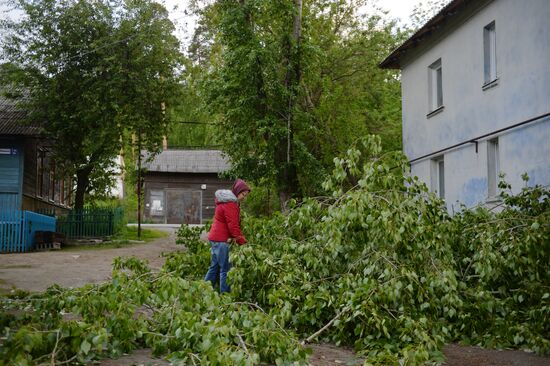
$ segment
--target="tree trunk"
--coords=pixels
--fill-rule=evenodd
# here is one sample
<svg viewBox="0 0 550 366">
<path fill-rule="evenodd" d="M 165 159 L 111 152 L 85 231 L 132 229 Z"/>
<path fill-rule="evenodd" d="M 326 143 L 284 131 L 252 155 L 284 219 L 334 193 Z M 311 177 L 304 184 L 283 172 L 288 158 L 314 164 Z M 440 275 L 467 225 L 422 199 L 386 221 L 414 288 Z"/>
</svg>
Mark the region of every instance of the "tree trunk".
<svg viewBox="0 0 550 366">
<path fill-rule="evenodd" d="M 77 210 L 82 210 L 84 206 L 84 201 L 85 195 L 89 186 L 90 181 L 89 177 L 91 173 L 92 169 L 89 165 L 85 167 L 77 170 L 76 174 L 77 178 L 77 184 L 75 196 L 75 200 L 74 209 Z"/>
<path fill-rule="evenodd" d="M 283 185 L 279 192 L 279 198 L 282 211 L 287 211 L 287 203 L 294 193 L 298 190 L 297 173 L 293 156 L 293 136 L 292 125 L 294 114 L 294 108 L 297 92 L 301 79 L 300 51 L 301 47 L 300 42 L 301 38 L 302 16 L 302 0 L 294 0 L 295 8 L 293 25 L 292 40 L 288 45 L 287 56 L 288 67 L 285 79 L 285 83 L 289 96 L 288 100 L 287 121 L 286 119 L 287 129 L 286 144 L 280 144 L 286 147 L 286 157 L 282 174 Z"/>
<path fill-rule="evenodd" d="M 279 197 L 280 207 L 282 212 L 287 212 L 288 210 L 288 203 L 291 198 L 291 193 L 287 191 L 280 191 L 279 193 Z"/>
</svg>

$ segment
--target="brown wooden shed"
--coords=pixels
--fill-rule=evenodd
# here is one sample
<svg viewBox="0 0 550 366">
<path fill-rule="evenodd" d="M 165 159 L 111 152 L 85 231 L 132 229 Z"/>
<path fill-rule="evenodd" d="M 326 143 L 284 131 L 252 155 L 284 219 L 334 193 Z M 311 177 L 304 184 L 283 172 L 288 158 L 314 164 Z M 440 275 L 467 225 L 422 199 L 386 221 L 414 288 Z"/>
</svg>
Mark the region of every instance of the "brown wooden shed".
<svg viewBox="0 0 550 366">
<path fill-rule="evenodd" d="M 230 189 L 233 181 L 228 179 L 220 178 L 220 174 L 230 168 L 230 164 L 220 150 L 195 150 L 170 149 L 164 150 L 150 161 L 146 161 L 142 164 L 145 170 L 144 177 L 144 220 L 154 223 L 177 224 L 200 224 L 212 218 L 215 210 L 214 194 L 217 189 Z"/>
</svg>

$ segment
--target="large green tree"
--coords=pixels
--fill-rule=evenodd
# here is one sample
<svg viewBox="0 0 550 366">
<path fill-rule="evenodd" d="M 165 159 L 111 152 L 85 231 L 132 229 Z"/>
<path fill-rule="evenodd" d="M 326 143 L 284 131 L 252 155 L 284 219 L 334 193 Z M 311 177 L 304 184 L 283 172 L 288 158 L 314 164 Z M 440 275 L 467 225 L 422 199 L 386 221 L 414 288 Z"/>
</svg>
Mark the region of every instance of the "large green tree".
<svg viewBox="0 0 550 366">
<path fill-rule="evenodd" d="M 346 150 L 359 137 L 368 133 L 380 133 L 385 149 L 400 149 L 400 85 L 398 76 L 394 71 L 381 70 L 376 66 L 403 37 L 394 24 L 386 22 L 377 15 L 359 15 L 366 2 L 361 0 L 338 1 L 318 0 L 303 2 L 299 0 L 286 0 L 274 2 L 255 0 L 225 0 L 215 2 L 201 9 L 199 33 L 192 42 L 191 57 L 197 63 L 202 63 L 207 76 L 204 83 L 205 95 L 212 114 L 220 119 L 219 138 L 234 165 L 234 173 L 255 182 L 274 184 L 282 204 L 290 198 L 319 193 L 321 179 L 333 165 L 333 157 Z"/>
<path fill-rule="evenodd" d="M 131 136 L 143 147 L 153 151 L 159 147 L 168 127 L 165 110 L 175 102 L 180 90 L 178 74 L 182 62 L 178 39 L 173 35 L 174 27 L 164 6 L 152 0 L 98 0 L 94 1 L 72 0 L 13 0 L 13 5 L 22 10 L 23 16 L 15 22 L 4 22 L 1 27 L 5 32 L 2 42 L 2 56 L 5 61 L 2 74 L 3 83 L 13 85 L 27 94 L 24 107 L 29 111 L 29 119 L 42 124 L 45 135 L 53 141 L 53 150 L 57 161 L 62 163 L 66 174 L 76 177 L 75 208 L 82 208 L 86 193 L 98 188 L 96 183 L 104 181 L 114 158 Z"/>
<path fill-rule="evenodd" d="M 170 131 L 168 135 L 168 146 L 172 148 L 183 147 L 220 147 L 216 137 L 217 126 L 216 117 L 212 115 L 201 92 L 200 84 L 203 76 L 203 70 L 201 65 L 193 62 L 190 58 L 186 58 L 184 63 L 185 71 L 185 77 L 182 83 L 182 93 L 180 101 L 178 105 L 168 111 L 171 122 Z"/>
</svg>

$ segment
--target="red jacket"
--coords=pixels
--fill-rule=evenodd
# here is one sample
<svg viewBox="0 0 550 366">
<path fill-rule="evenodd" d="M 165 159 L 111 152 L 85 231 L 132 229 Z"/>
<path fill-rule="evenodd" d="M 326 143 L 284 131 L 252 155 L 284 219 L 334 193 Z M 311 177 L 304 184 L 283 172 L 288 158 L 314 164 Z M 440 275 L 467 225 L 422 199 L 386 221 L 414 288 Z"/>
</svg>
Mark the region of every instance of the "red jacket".
<svg viewBox="0 0 550 366">
<path fill-rule="evenodd" d="M 208 241 L 227 242 L 229 238 L 234 238 L 238 245 L 242 245 L 247 242 L 240 228 L 240 208 L 238 202 L 233 201 L 223 202 L 216 200 L 216 208 L 213 223 L 210 231 L 208 235 Z"/>
</svg>

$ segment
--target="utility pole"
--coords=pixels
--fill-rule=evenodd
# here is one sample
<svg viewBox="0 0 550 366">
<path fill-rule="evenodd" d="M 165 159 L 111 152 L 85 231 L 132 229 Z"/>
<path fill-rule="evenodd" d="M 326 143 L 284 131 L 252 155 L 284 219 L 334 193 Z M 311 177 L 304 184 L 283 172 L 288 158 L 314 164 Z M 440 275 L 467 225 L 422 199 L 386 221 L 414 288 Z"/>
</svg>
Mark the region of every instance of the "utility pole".
<svg viewBox="0 0 550 366">
<path fill-rule="evenodd" d="M 138 200 L 138 206 L 137 210 L 138 228 L 137 235 L 139 241 L 141 238 L 141 199 L 142 193 L 141 195 L 142 182 L 141 169 L 142 171 L 141 162 L 141 132 L 142 131 L 138 130 L 138 180 L 137 178 L 138 184 L 137 190 Z"/>
</svg>

